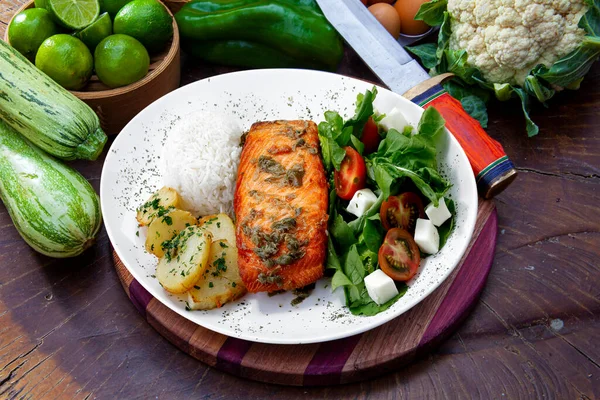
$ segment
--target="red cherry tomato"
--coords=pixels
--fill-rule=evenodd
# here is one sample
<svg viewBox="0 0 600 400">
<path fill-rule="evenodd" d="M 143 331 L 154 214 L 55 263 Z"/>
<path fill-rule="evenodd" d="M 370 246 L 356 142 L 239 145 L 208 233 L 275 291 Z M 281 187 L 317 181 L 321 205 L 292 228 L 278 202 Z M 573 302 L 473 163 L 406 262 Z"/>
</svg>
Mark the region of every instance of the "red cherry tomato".
<svg viewBox="0 0 600 400">
<path fill-rule="evenodd" d="M 405 192 L 398 196 L 390 196 L 387 200 L 382 203 L 380 210 L 380 219 L 385 230 L 389 230 L 396 227 L 407 230 L 410 234 L 414 234 L 417 219 L 425 216 L 422 202 L 419 196 L 411 192 Z"/>
<path fill-rule="evenodd" d="M 378 254 L 378 260 L 380 268 L 390 277 L 394 280 L 399 281 L 406 281 L 412 278 L 416 273 L 420 263 L 420 254 L 419 249 L 411 235 L 406 230 L 398 228 L 393 228 L 388 231 L 385 237 L 384 242 L 380 248 Z"/>
<path fill-rule="evenodd" d="M 363 189 L 366 185 L 366 168 L 364 160 L 356 150 L 349 146 L 344 148 L 346 154 L 343 160 L 339 171 L 335 171 L 334 177 L 336 192 L 339 197 L 345 200 L 351 200 L 357 190 Z"/>
<path fill-rule="evenodd" d="M 378 131 L 378 127 L 371 117 L 370 117 L 364 127 L 362 134 L 361 140 L 364 145 L 364 154 L 369 154 L 375 152 L 378 148 L 381 138 Z"/>
</svg>

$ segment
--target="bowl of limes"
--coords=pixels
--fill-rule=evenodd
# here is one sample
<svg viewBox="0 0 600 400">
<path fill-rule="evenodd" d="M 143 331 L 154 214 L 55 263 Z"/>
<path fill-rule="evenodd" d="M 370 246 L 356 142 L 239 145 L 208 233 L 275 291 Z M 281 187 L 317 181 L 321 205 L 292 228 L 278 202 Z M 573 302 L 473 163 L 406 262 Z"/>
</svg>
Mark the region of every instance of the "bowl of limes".
<svg viewBox="0 0 600 400">
<path fill-rule="evenodd" d="M 180 59 L 179 36 L 177 25 L 170 10 L 158 0 L 32 0 L 23 5 L 12 18 L 6 31 L 5 40 L 51 78 L 88 104 L 99 116 L 103 129 L 110 134 L 116 134 L 140 111 L 155 100 L 178 87 L 180 82 Z"/>
</svg>

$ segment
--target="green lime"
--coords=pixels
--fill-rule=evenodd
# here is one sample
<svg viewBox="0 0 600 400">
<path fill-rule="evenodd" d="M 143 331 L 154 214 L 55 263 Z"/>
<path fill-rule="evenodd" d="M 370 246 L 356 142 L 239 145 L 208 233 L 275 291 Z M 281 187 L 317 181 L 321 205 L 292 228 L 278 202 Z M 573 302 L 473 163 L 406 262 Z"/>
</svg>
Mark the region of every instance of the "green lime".
<svg viewBox="0 0 600 400">
<path fill-rule="evenodd" d="M 82 30 L 75 33 L 75 36 L 82 40 L 87 46 L 93 52 L 96 46 L 105 38 L 112 34 L 112 23 L 109 14 L 105 12 L 99 16 L 97 20 L 87 27 Z"/>
<path fill-rule="evenodd" d="M 39 8 L 46 9 L 47 7 L 47 0 L 34 0 L 35 8 Z"/>
<path fill-rule="evenodd" d="M 86 84 L 92 75 L 93 67 L 93 58 L 91 52 L 82 41 L 68 34 L 59 34 L 50 37 L 43 42 L 39 48 L 36 56 L 35 63 L 36 67 L 45 73 L 62 86 L 67 89 L 74 90 L 79 90 Z"/>
<path fill-rule="evenodd" d="M 98 17 L 100 9 L 99 0 L 47 0 L 47 7 L 52 13 L 58 22 L 65 27 L 70 29 L 77 30 L 82 29 L 91 24 Z"/>
<path fill-rule="evenodd" d="M 139 41 L 130 36 L 122 34 L 114 34 L 104 39 L 96 48 L 94 53 L 96 74 L 103 83 L 112 88 L 123 86 L 136 82 L 145 76 L 148 72 L 150 60 L 147 50 Z"/>
<path fill-rule="evenodd" d="M 101 13 L 102 12 L 108 12 L 113 19 L 121 8 L 132 0 L 100 0 Z"/>
<path fill-rule="evenodd" d="M 113 29 L 115 33 L 127 34 L 137 39 L 147 48 L 150 53 L 154 53 L 163 50 L 168 41 L 173 37 L 173 31 L 172 18 L 163 4 L 156 0 L 134 0 L 125 5 L 118 13 L 115 17 Z"/>
<path fill-rule="evenodd" d="M 59 33 L 58 28 L 52 19 L 51 13 L 44 9 L 31 8 L 23 11 L 16 15 L 13 20 L 8 29 L 8 39 L 12 47 L 13 47 L 31 61 L 34 62 L 36 54 L 40 45 L 49 37 Z"/>
</svg>

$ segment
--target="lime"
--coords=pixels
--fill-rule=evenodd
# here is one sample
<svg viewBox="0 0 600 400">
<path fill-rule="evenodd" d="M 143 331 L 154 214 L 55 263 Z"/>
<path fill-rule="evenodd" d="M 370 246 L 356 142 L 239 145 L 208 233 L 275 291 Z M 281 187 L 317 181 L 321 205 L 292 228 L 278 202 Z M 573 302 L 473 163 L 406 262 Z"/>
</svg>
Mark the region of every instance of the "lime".
<svg viewBox="0 0 600 400">
<path fill-rule="evenodd" d="M 92 52 L 94 51 L 96 46 L 105 38 L 112 34 L 112 23 L 109 14 L 105 12 L 99 16 L 97 20 L 87 27 L 82 30 L 75 33 L 75 36 L 82 40 L 88 47 Z"/>
<path fill-rule="evenodd" d="M 99 0 L 46 0 L 48 9 L 50 10 L 58 22 L 65 27 L 70 29 L 77 30 L 82 29 L 89 25 L 98 17 L 100 8 L 99 4 Z"/>
<path fill-rule="evenodd" d="M 13 47 L 31 61 L 34 62 L 37 51 L 42 42 L 52 35 L 59 33 L 58 28 L 53 21 L 51 15 L 47 10 L 43 9 L 32 8 L 23 11 L 16 15 L 13 20 L 8 29 L 8 39 L 12 47 Z"/>
<path fill-rule="evenodd" d="M 120 9 L 126 4 L 132 0 L 100 0 L 101 13 L 102 12 L 107 12 L 110 14 L 111 18 L 114 18 Z"/>
<path fill-rule="evenodd" d="M 66 89 L 75 90 L 81 89 L 88 81 L 92 75 L 93 65 L 93 58 L 91 52 L 82 41 L 68 34 L 57 34 L 46 39 L 40 46 L 36 56 L 35 63 L 36 67 L 45 73 Z"/>
<path fill-rule="evenodd" d="M 34 0 L 35 8 L 39 8 L 46 9 L 47 7 L 47 0 Z"/>
<path fill-rule="evenodd" d="M 134 0 L 125 5 L 118 13 L 114 21 L 113 29 L 115 33 L 127 34 L 137 39 L 147 48 L 150 53 L 154 53 L 164 49 L 166 44 L 173 37 L 173 31 L 172 18 L 163 4 L 156 0 Z"/>
<path fill-rule="evenodd" d="M 103 83 L 112 88 L 123 86 L 136 82 L 145 76 L 148 72 L 150 59 L 146 48 L 137 40 L 130 36 L 122 34 L 114 34 L 104 39 L 96 48 L 94 53 L 96 74 Z"/>
</svg>

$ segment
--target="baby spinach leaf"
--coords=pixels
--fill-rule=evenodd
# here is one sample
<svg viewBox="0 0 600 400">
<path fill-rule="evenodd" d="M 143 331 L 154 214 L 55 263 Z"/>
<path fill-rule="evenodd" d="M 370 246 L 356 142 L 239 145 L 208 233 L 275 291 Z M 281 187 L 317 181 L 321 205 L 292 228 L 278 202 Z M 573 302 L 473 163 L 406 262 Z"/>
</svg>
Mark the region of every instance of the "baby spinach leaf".
<svg viewBox="0 0 600 400">
<path fill-rule="evenodd" d="M 329 231 L 338 244 L 340 245 L 342 252 L 346 251 L 352 244 L 356 243 L 356 238 L 353 231 L 345 221 L 341 215 L 337 214 L 334 218 Z"/>
<path fill-rule="evenodd" d="M 383 241 L 383 235 L 381 230 L 376 222 L 368 219 L 366 219 L 364 228 L 359 238 L 359 243 L 364 242 L 368 250 L 376 254 L 377 254 L 381 245 Z"/>
</svg>

